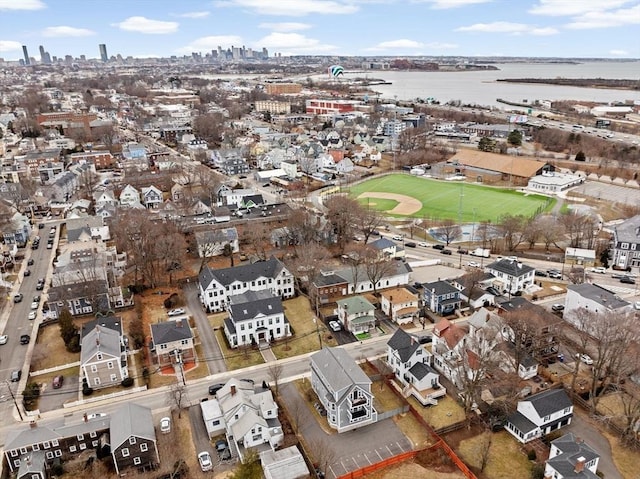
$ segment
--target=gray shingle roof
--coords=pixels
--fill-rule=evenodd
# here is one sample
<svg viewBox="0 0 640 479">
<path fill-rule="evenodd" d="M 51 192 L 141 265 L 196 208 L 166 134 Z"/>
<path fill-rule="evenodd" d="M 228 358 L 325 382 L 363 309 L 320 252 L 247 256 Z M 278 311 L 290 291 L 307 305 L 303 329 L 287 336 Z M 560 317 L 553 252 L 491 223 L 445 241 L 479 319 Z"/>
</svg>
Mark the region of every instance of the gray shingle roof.
<svg viewBox="0 0 640 479">
<path fill-rule="evenodd" d="M 151 410 L 149 408 L 130 402 L 126 402 L 117 410 L 111 415 L 110 430 L 111 447 L 112 451 L 116 449 L 132 436 L 149 440 L 156 441 L 155 431 L 153 421 Z"/>
<path fill-rule="evenodd" d="M 205 290 L 215 280 L 223 286 L 226 286 L 236 281 L 245 282 L 250 282 L 260 277 L 273 278 L 285 267 L 279 260 L 272 256 L 267 261 L 260 261 L 252 264 L 242 265 L 234 267 L 215 270 L 207 267 L 200 273 L 199 279 L 201 285 Z"/>
<path fill-rule="evenodd" d="M 629 306 L 630 303 L 620 298 L 612 292 L 598 285 L 587 283 L 580 284 L 571 284 L 567 286 L 567 289 L 575 292 L 581 296 L 596 302 L 608 308 L 613 309 L 623 308 Z"/>
<path fill-rule="evenodd" d="M 113 330 L 117 332 L 121 335 L 123 334 L 123 328 L 122 321 L 121 317 L 111 316 L 107 316 L 109 317 L 98 318 L 87 322 L 82 325 L 81 330 L 81 338 L 83 338 L 98 325 Z"/>
<path fill-rule="evenodd" d="M 343 348 L 336 347 L 334 348 L 324 348 L 311 356 L 311 362 L 316 365 L 316 369 L 320 370 L 324 376 L 333 393 L 357 384 L 371 384 L 371 381 L 362 370 L 355 361 Z"/>
<path fill-rule="evenodd" d="M 164 344 L 191 338 L 193 337 L 191 329 L 186 318 L 181 320 L 170 320 L 158 323 L 151 324 L 151 332 L 154 345 Z"/>
<path fill-rule="evenodd" d="M 424 363 L 419 362 L 415 364 L 410 368 L 408 372 L 414 376 L 418 380 L 422 379 L 430 373 L 439 374 L 432 367 Z"/>
<path fill-rule="evenodd" d="M 421 347 L 421 346 L 417 340 L 399 327 L 387 343 L 389 347 L 398 352 L 401 361 L 406 362 L 411 358 L 417 349 Z"/>
<path fill-rule="evenodd" d="M 81 364 L 84 364 L 92 358 L 99 352 L 116 358 L 120 358 L 121 350 L 120 334 L 112 329 L 100 326 L 96 326 L 95 328 L 86 334 L 81 343 Z"/>
<path fill-rule="evenodd" d="M 430 293 L 435 290 L 435 295 L 438 296 L 459 292 L 459 290 L 446 281 L 441 280 L 429 283 L 423 283 L 423 290 Z"/>
<path fill-rule="evenodd" d="M 536 429 L 537 427 L 536 425 L 519 412 L 517 411 L 508 417 L 507 421 L 515 426 L 518 431 L 522 432 L 526 437 L 526 434 Z"/>
<path fill-rule="evenodd" d="M 497 271 L 511 276 L 518 277 L 522 276 L 535 270 L 533 268 L 520 262 L 507 259 L 503 259 L 487 265 L 487 269 Z"/>
<path fill-rule="evenodd" d="M 568 479 L 596 479 L 598 476 L 586 468 L 581 472 L 575 472 L 575 467 L 579 459 L 584 458 L 586 464 L 600 456 L 588 445 L 581 440 L 577 440 L 571 432 L 551 442 L 551 444 L 557 447 L 559 451 L 557 455 L 546 462 L 561 475 L 561 477 Z"/>
<path fill-rule="evenodd" d="M 275 296 L 267 289 L 262 291 L 249 291 L 243 294 L 234 295 L 229 298 L 230 303 L 229 307 L 231 316 L 234 322 L 255 318 L 258 314 L 269 315 L 279 314 L 283 312 L 283 308 L 281 299 Z"/>
<path fill-rule="evenodd" d="M 571 400 L 563 389 L 549 389 L 528 397 L 526 401 L 531 403 L 531 404 L 540 417 L 544 417 L 564 409 L 572 406 Z"/>
<path fill-rule="evenodd" d="M 634 243 L 640 243 L 640 215 L 637 215 L 631 218 L 630 218 L 618 225 L 614 228 L 616 240 L 619 242 Z"/>
</svg>

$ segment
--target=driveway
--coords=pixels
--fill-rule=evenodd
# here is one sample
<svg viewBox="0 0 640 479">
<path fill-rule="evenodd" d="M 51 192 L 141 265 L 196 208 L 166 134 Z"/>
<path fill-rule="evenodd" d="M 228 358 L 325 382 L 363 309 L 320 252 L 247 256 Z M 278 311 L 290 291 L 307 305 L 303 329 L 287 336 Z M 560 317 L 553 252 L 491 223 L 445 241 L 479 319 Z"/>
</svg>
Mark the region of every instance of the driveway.
<svg viewBox="0 0 640 479">
<path fill-rule="evenodd" d="M 278 389 L 287 408 L 291 411 L 301 410 L 299 429 L 308 444 L 320 445 L 328 450 L 325 456 L 330 464 L 325 473 L 327 478 L 335 478 L 346 473 L 377 462 L 400 453 L 414 449 L 412 444 L 397 427 L 391 418 L 356 430 L 340 434 L 327 434 L 316 421 L 316 415 L 312 414 L 308 404 L 303 399 L 293 383 L 287 383 Z"/>
<path fill-rule="evenodd" d="M 574 406 L 574 415 L 571 424 L 563 429 L 564 432 L 571 432 L 577 437 L 581 438 L 600 455 L 598 470 L 602 472 L 607 479 L 624 479 L 613 463 L 610 442 L 602 435 L 599 430 L 590 423 L 586 414 Z"/>
<path fill-rule="evenodd" d="M 80 387 L 79 377 L 75 375 L 73 376 L 65 376 L 63 386 L 58 389 L 53 389 L 50 382 L 44 385 L 39 400 L 38 407 L 41 412 L 50 411 L 63 408 L 64 403 L 78 400 L 78 395 Z M 36 383 L 38 378 L 35 377 Z"/>
</svg>

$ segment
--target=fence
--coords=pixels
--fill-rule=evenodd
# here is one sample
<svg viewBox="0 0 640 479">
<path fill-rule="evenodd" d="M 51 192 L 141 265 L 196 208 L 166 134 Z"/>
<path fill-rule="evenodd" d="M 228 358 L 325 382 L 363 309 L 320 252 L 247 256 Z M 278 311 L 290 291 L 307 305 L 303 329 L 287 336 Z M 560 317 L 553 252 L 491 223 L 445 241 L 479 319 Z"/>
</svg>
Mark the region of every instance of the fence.
<svg viewBox="0 0 640 479">
<path fill-rule="evenodd" d="M 388 458 L 378 462 L 350 472 L 338 477 L 337 479 L 354 479 L 361 478 L 392 465 L 396 464 L 415 458 L 418 454 L 431 449 L 435 449 L 440 446 L 437 444 L 435 445 L 424 449 L 405 452 Z"/>
<path fill-rule="evenodd" d="M 378 413 L 377 420 L 380 421 L 393 417 L 400 414 L 403 414 L 409 411 L 409 405 L 404 405 L 404 406 L 387 411 L 383 413 Z"/>
</svg>

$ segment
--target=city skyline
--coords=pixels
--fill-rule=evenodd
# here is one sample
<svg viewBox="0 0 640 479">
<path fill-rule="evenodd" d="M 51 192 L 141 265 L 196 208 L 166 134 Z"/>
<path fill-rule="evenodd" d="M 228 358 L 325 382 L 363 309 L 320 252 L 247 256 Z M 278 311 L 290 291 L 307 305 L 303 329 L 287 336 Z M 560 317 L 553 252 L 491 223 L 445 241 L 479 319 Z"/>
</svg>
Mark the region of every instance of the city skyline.
<svg viewBox="0 0 640 479">
<path fill-rule="evenodd" d="M 267 49 L 270 55 L 417 56 L 496 56 L 623 59 L 640 58 L 640 46 L 636 38 L 640 17 L 640 0 L 579 1 L 561 0 L 333 0 L 186 0 L 178 4 L 164 0 L 133 2 L 114 0 L 107 2 L 82 2 L 78 0 L 0 0 L 0 14 L 3 18 L 3 30 L 0 36 L 0 57 L 13 62 L 23 58 L 23 44 L 34 54 L 42 44 L 51 57 L 74 56 L 100 60 L 99 44 L 105 45 L 110 56 L 161 57 L 190 55 L 195 52 L 204 55 L 219 48 L 243 47 L 257 51 Z"/>
</svg>

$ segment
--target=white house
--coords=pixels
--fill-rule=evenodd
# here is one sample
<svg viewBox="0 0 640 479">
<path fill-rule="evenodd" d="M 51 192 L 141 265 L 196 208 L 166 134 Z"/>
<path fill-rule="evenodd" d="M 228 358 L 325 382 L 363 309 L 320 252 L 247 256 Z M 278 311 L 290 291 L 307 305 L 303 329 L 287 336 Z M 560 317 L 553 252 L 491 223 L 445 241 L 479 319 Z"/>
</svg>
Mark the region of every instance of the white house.
<svg viewBox="0 0 640 479">
<path fill-rule="evenodd" d="M 216 269 L 205 267 L 199 276 L 199 286 L 200 298 L 207 312 L 216 312 L 225 310 L 228 301 L 231 296 L 249 291 L 256 291 L 269 290 L 274 295 L 284 299 L 292 298 L 295 294 L 293 276 L 279 259 L 272 257 L 267 260 L 230 268 Z"/>
<path fill-rule="evenodd" d="M 120 205 L 124 207 L 140 207 L 140 194 L 137 189 L 130 185 L 126 185 L 121 192 L 119 197 Z"/>
<path fill-rule="evenodd" d="M 342 348 L 325 348 L 311 355 L 311 385 L 319 400 L 327 412 L 327 419 L 329 426 L 341 433 L 345 432 L 377 422 L 377 412 L 373 405 L 373 395 L 371 389 L 372 381 L 362 370 L 351 356 Z"/>
<path fill-rule="evenodd" d="M 402 386 L 402 392 L 404 397 L 412 395 L 423 405 L 436 405 L 438 398 L 446 395 L 446 390 L 439 382 L 440 375 L 430 366 L 431 354 L 420 344 L 416 338 L 399 327 L 387 344 L 387 362 L 393 371 L 396 379 Z"/>
<path fill-rule="evenodd" d="M 404 288 L 394 288 L 385 290 L 380 293 L 381 304 L 381 310 L 386 314 L 391 317 L 392 321 L 398 324 L 407 324 L 412 323 L 414 319 L 417 315 L 419 310 L 419 299 L 417 295 L 412 293 Z"/>
<path fill-rule="evenodd" d="M 291 335 L 290 323 L 285 316 L 284 311 L 280 297 L 274 296 L 270 290 L 248 291 L 242 294 L 230 296 L 227 308 L 230 316 L 224 320 L 224 332 L 232 348 L 254 344 L 267 344 L 274 340 L 282 339 Z"/>
<path fill-rule="evenodd" d="M 599 456 L 596 451 L 586 444 L 582 438 L 575 437 L 572 433 L 568 433 L 551 442 L 549 457 L 545 464 L 544 477 L 551 479 L 597 479 L 601 477 L 596 474 L 599 461 Z"/>
<path fill-rule="evenodd" d="M 506 259 L 502 259 L 486 266 L 486 270 L 490 273 L 494 275 L 501 284 L 502 290 L 514 294 L 519 291 L 523 291 L 534 284 L 535 274 L 535 269 L 516 260 Z"/>
<path fill-rule="evenodd" d="M 579 328 L 584 326 L 578 319 L 579 311 L 583 310 L 592 314 L 602 315 L 616 313 L 629 313 L 633 312 L 632 304 L 621 298 L 613 292 L 603 287 L 596 284 L 586 283 L 580 284 L 571 284 L 567 286 L 567 294 L 565 298 L 565 308 L 563 314 L 563 319 L 568 322 Z"/>
<path fill-rule="evenodd" d="M 458 386 L 459 382 L 458 377 L 460 373 L 459 368 L 459 362 L 464 354 L 464 341 L 465 333 L 462 328 L 446 319 L 442 319 L 433 327 L 432 351 L 434 367 L 449 380 Z"/>
<path fill-rule="evenodd" d="M 336 311 L 338 319 L 345 329 L 354 334 L 366 333 L 370 330 L 375 328 L 375 306 L 361 296 L 354 296 L 337 300 L 337 307 Z"/>
<path fill-rule="evenodd" d="M 143 187 L 141 191 L 141 201 L 144 206 L 148 209 L 157 209 L 162 204 L 163 200 L 163 195 L 161 190 L 152 185 L 148 187 Z"/>
<path fill-rule="evenodd" d="M 375 249 L 381 257 L 396 258 L 401 258 L 405 257 L 405 250 L 404 248 L 388 238 L 383 237 L 369 243 L 369 247 Z"/>
<path fill-rule="evenodd" d="M 543 436 L 570 424 L 573 413 L 573 405 L 564 389 L 548 389 L 518 402 L 517 411 L 507 418 L 505 429 L 515 437 L 520 443 L 526 443 Z"/>
</svg>

